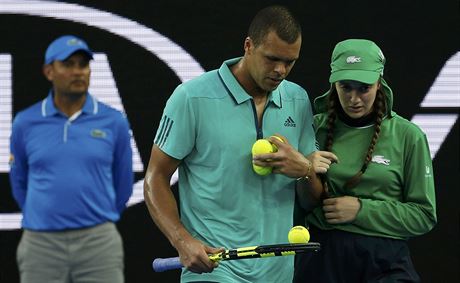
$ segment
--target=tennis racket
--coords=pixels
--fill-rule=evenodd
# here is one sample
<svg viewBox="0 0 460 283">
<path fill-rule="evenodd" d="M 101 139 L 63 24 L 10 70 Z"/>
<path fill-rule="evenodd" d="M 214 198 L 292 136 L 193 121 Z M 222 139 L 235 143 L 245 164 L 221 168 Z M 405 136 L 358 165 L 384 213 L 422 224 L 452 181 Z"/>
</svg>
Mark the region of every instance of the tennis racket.
<svg viewBox="0 0 460 283">
<path fill-rule="evenodd" d="M 210 260 L 216 262 L 226 260 L 234 260 L 254 258 L 261 258 L 279 256 L 286 256 L 304 253 L 311 251 L 318 251 L 320 248 L 320 243 L 311 242 L 306 244 L 288 244 L 266 245 L 245 247 L 226 250 L 220 253 L 209 255 Z M 182 268 L 183 266 L 180 261 L 179 257 L 173 257 L 169 258 L 156 258 L 151 265 L 156 272 L 161 272 L 169 270 Z"/>
</svg>

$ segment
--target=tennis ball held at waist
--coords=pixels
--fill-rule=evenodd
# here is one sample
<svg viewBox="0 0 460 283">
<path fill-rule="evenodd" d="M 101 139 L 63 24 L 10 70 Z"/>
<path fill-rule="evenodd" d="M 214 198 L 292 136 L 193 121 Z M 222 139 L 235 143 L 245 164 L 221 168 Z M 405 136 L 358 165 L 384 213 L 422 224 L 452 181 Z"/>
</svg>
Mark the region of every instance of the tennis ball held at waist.
<svg viewBox="0 0 460 283">
<path fill-rule="evenodd" d="M 269 141 L 266 139 L 259 139 L 253 144 L 252 149 L 252 156 L 260 154 L 272 153 L 277 151 L 277 147 Z M 269 175 L 272 171 L 272 167 L 265 167 L 252 164 L 254 172 L 262 176 Z"/>
</svg>

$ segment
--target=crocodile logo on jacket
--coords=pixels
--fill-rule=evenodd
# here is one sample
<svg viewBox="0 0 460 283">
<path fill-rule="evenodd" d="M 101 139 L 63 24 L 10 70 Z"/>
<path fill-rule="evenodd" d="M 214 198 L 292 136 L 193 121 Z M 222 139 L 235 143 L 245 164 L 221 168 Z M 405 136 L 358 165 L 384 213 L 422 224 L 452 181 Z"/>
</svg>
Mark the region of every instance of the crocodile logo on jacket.
<svg viewBox="0 0 460 283">
<path fill-rule="evenodd" d="M 390 161 L 389 159 L 385 159 L 383 155 L 377 155 L 373 156 L 371 161 L 375 163 L 386 165 L 390 165 Z"/>
<path fill-rule="evenodd" d="M 354 56 L 351 56 L 347 57 L 346 61 L 348 64 L 352 64 L 361 62 L 361 57 Z"/>
</svg>

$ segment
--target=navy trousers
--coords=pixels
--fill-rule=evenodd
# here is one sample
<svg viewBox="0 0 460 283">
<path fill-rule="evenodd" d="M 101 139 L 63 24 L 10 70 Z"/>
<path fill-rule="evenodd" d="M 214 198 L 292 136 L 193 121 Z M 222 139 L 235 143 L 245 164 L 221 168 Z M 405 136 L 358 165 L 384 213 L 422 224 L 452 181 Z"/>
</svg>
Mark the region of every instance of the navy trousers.
<svg viewBox="0 0 460 283">
<path fill-rule="evenodd" d="M 304 282 L 327 283 L 357 283 L 361 282 L 372 283 L 420 282 L 420 278 L 414 268 L 410 256 L 407 241 L 385 238 L 368 236 L 337 230 L 330 230 L 326 231 L 318 229 L 314 227 L 310 227 L 311 241 L 317 242 L 321 243 L 321 250 L 317 252 L 297 255 L 295 261 L 295 272 L 293 282 L 297 283 Z"/>
</svg>

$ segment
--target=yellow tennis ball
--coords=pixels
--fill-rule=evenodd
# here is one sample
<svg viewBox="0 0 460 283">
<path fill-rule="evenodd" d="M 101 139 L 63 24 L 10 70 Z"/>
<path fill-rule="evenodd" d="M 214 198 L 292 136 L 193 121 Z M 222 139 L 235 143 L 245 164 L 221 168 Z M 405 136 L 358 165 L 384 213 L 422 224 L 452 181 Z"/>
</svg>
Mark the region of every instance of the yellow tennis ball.
<svg viewBox="0 0 460 283">
<path fill-rule="evenodd" d="M 279 140 L 279 141 L 284 143 L 283 139 L 281 137 L 274 135 L 270 136 Z M 275 153 L 276 152 L 278 151 L 278 147 L 274 144 L 272 142 L 272 146 Z"/>
<path fill-rule="evenodd" d="M 252 154 L 255 155 L 260 154 L 271 153 L 273 152 L 273 148 L 271 143 L 268 140 L 264 139 L 259 139 L 253 144 L 252 149 Z"/>
<path fill-rule="evenodd" d="M 288 234 L 288 239 L 289 243 L 296 244 L 303 244 L 308 243 L 310 239 L 310 235 L 308 230 L 305 227 L 301 226 L 295 226 L 293 227 L 292 227 Z"/>
<path fill-rule="evenodd" d="M 254 172 L 258 174 L 258 175 L 265 176 L 271 173 L 272 171 L 272 167 L 265 167 L 253 164 L 253 168 Z"/>
<path fill-rule="evenodd" d="M 252 154 L 253 156 L 259 154 L 271 153 L 275 151 L 272 145 L 268 140 L 264 139 L 259 139 L 253 144 L 252 149 Z M 270 174 L 272 171 L 272 167 L 266 167 L 260 166 L 253 164 L 253 170 L 258 174 L 264 176 Z"/>
</svg>

